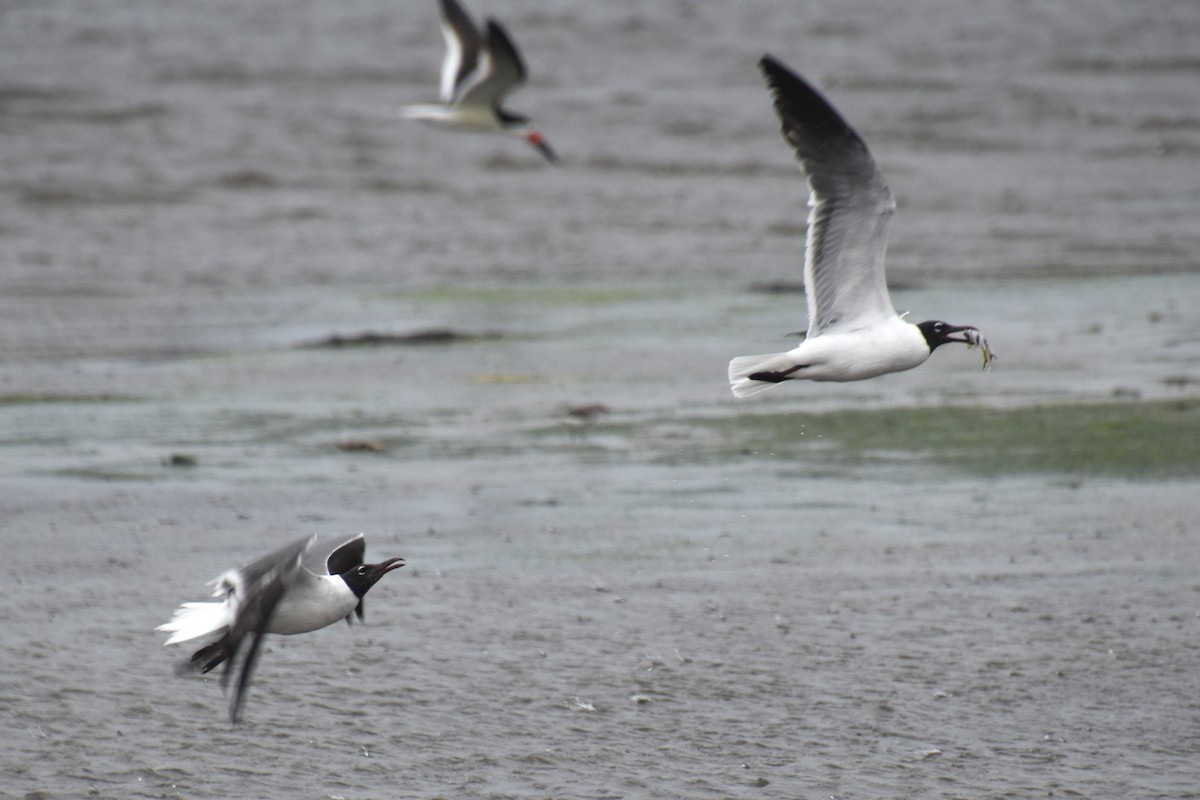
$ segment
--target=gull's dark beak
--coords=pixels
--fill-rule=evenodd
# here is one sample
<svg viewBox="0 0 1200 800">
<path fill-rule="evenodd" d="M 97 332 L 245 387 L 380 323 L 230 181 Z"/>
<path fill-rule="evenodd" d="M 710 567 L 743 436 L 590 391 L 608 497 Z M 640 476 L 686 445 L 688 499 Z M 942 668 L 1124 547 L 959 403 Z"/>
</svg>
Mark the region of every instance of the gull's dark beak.
<svg viewBox="0 0 1200 800">
<path fill-rule="evenodd" d="M 557 155 L 546 140 L 536 131 L 530 131 L 525 137 L 528 142 L 539 151 L 548 162 L 552 164 L 558 164 L 559 160 Z"/>
<path fill-rule="evenodd" d="M 964 333 L 968 331 L 974 331 L 978 336 L 978 329 L 973 326 L 967 325 L 965 326 L 947 326 L 943 340 L 946 342 L 955 342 L 967 344 L 972 344 L 975 340 Z M 956 337 L 951 334 L 962 333 L 962 337 Z"/>
<path fill-rule="evenodd" d="M 378 564 L 372 565 L 371 570 L 371 578 L 377 581 L 384 575 L 391 571 L 403 567 L 407 564 L 404 559 L 399 557 L 392 558 Z"/>
</svg>

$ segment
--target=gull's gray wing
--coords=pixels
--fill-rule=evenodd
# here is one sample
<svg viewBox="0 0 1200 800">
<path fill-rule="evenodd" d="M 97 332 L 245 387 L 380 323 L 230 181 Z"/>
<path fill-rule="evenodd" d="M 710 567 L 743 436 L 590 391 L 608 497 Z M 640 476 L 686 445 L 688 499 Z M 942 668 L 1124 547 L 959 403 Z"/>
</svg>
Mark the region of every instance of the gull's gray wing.
<svg viewBox="0 0 1200 800">
<path fill-rule="evenodd" d="M 231 576 L 241 583 L 241 587 L 237 587 L 244 597 L 250 593 L 251 588 L 279 575 L 281 567 L 290 567 L 299 561 L 316 540 L 316 536 L 308 536 L 287 544 L 268 554 L 227 574 L 221 580 L 229 580 Z"/>
<path fill-rule="evenodd" d="M 442 66 L 439 97 L 442 103 L 449 104 L 454 102 L 458 87 L 467 76 L 475 70 L 478 64 L 480 50 L 483 45 L 483 38 L 468 14 L 456 0 L 440 0 L 442 17 L 441 27 L 446 46 L 446 53 Z"/>
<path fill-rule="evenodd" d="M 315 542 L 315 536 L 310 536 L 287 545 L 237 570 L 239 599 L 237 614 L 228 632 L 214 647 L 222 647 L 225 664 L 221 679 L 223 690 L 229 684 L 237 654 L 246 636 L 253 636 L 250 647 L 242 661 L 238 679 L 230 706 L 230 718 L 233 723 L 237 722 L 249 682 L 255 668 L 262 641 L 278 603 L 299 575 L 303 555 Z"/>
<path fill-rule="evenodd" d="M 808 306 L 810 338 L 832 329 L 858 327 L 895 315 L 886 284 L 884 264 L 889 224 L 896 205 L 863 140 L 819 92 L 777 60 L 766 54 L 758 63 L 772 93 L 783 136 L 793 148 L 807 179 L 811 194 L 804 274 Z"/>
<path fill-rule="evenodd" d="M 326 538 L 317 540 L 303 552 L 302 566 L 317 575 L 338 575 L 364 563 L 365 547 L 365 536 L 360 533 L 348 538 Z"/>
</svg>

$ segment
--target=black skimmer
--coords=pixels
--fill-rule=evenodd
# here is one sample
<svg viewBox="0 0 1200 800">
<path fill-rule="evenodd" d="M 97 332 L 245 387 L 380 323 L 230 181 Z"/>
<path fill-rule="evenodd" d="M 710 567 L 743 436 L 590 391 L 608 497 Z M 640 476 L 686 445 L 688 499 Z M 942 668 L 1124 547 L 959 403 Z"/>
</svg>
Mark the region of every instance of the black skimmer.
<svg viewBox="0 0 1200 800">
<path fill-rule="evenodd" d="M 526 68 L 518 51 L 503 26 L 491 17 L 486 20 L 486 29 L 482 34 L 457 0 L 440 0 L 442 15 L 442 29 L 447 49 L 441 72 L 440 103 L 405 106 L 402 110 L 403 117 L 440 126 L 467 130 L 502 132 L 522 137 L 552 163 L 559 162 L 556 154 L 528 118 L 508 111 L 502 107 L 503 100 L 526 80 Z"/>
<path fill-rule="evenodd" d="M 817 90 L 770 55 L 764 55 L 758 64 L 771 91 L 785 140 L 791 145 L 807 179 L 811 194 L 804 271 L 809 325 L 798 346 L 784 353 L 737 357 L 730 361 L 728 375 L 734 395 L 741 397 L 753 395 L 785 380 L 854 381 L 913 368 L 923 363 L 942 343 L 957 342 L 981 348 L 985 369 L 995 357 L 977 328 L 936 321 L 909 323 L 894 311 L 885 280 L 885 252 L 889 225 L 895 209 L 893 198 L 864 141 Z"/>
<path fill-rule="evenodd" d="M 236 723 L 265 633 L 296 634 L 317 630 L 343 619 L 350 623 L 352 613 L 363 619 L 363 596 L 385 574 L 406 564 L 402 558 L 392 558 L 377 564 L 364 564 L 365 539 L 361 533 L 351 538 L 320 541 L 314 536 L 293 542 L 245 566 L 226 571 L 210 583 L 217 585 L 213 595 L 222 598 L 219 602 L 187 602 L 177 609 L 171 620 L 156 629 L 172 634 L 164 644 L 170 645 L 205 637 L 219 637 L 195 652 L 183 666 L 206 673 L 224 662 L 221 684 L 226 689 L 239 651 L 247 636 L 252 636 L 230 705 L 230 720 Z"/>
</svg>

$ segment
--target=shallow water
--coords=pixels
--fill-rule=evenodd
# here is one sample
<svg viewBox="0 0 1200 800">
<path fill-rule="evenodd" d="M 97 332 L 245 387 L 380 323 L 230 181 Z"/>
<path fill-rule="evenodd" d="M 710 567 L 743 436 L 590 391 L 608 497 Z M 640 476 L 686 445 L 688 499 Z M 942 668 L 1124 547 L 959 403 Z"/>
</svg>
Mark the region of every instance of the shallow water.
<svg viewBox="0 0 1200 800">
<path fill-rule="evenodd" d="M 396 120 L 397 106 L 431 99 L 441 54 L 434 3 L 108 3 L 102 16 L 81 2 L 42 2 L 0 9 L 0 259 L 0 498 L 9 542 L 0 607 L 6 667 L 0 677 L 3 791 L 19 797 L 879 797 L 1196 797 L 1200 712 L 1196 474 L 1145 482 L 1092 470 L 986 477 L 941 466 L 921 449 L 860 461 L 842 459 L 813 416 L 794 459 L 740 444 L 727 422 L 748 416 L 858 408 L 995 407 L 1156 400 L 1195 403 L 1200 392 L 1199 246 L 1200 14 L 1192 2 L 1043 7 L 862 3 L 779 4 L 472 3 L 507 22 L 528 59 L 533 81 L 510 105 L 535 117 L 566 163 L 552 170 L 518 140 L 440 134 Z M 800 296 L 752 291 L 753 284 L 797 281 L 806 196 L 753 65 L 768 50 L 819 82 L 871 143 L 899 202 L 889 264 L 898 308 L 980 326 L 1001 356 L 988 374 L 974 352 L 942 349 L 921 369 L 857 385 L 787 385 L 753 402 L 734 402 L 723 379 L 729 356 L 785 348 L 787 332 L 805 327 Z M 301 534 L 364 531 L 373 559 L 402 554 L 410 564 L 371 591 L 365 625 L 270 641 L 237 729 L 215 681 L 179 679 L 154 627 L 220 571 Z M 313 347 L 329 337 L 444 329 L 469 337 L 453 345 Z M 566 412 L 585 403 L 608 408 L 591 423 Z"/>
</svg>

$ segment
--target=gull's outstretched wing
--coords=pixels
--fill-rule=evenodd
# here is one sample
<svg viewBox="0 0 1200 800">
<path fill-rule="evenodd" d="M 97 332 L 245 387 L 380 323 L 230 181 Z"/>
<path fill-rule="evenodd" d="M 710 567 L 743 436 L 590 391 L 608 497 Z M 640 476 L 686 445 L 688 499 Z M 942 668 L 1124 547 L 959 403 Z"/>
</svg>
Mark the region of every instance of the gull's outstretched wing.
<svg viewBox="0 0 1200 800">
<path fill-rule="evenodd" d="M 886 286 L 884 263 L 889 224 L 896 205 L 863 140 L 819 92 L 777 60 L 766 54 L 758 63 L 772 93 L 783 136 L 793 148 L 808 181 L 811 193 L 804 275 L 809 316 L 809 339 L 831 329 L 859 327 L 895 314 Z"/>
<path fill-rule="evenodd" d="M 230 720 L 237 723 L 249 681 L 255 668 L 262 641 L 274 612 L 280 601 L 299 574 L 304 553 L 315 543 L 315 535 L 296 541 L 226 575 L 221 581 L 229 583 L 238 596 L 237 612 L 227 634 L 212 647 L 221 648 L 220 655 L 225 664 L 221 679 L 222 688 L 227 688 L 233 671 L 237 655 L 247 635 L 252 636 L 251 645 L 241 663 L 240 672 L 230 706 Z"/>
</svg>

